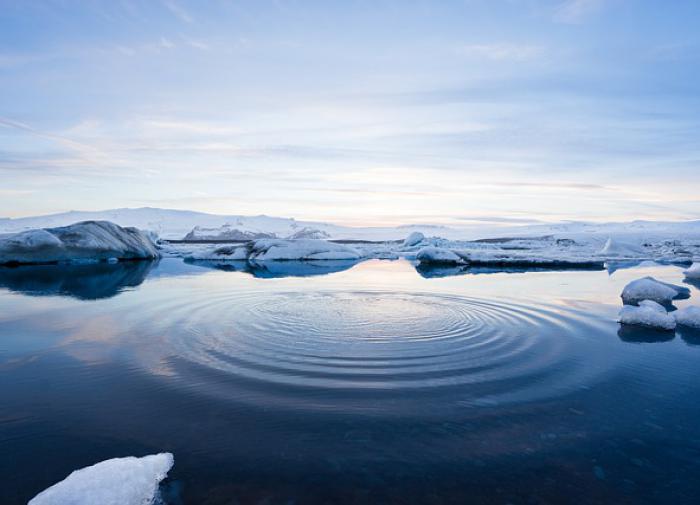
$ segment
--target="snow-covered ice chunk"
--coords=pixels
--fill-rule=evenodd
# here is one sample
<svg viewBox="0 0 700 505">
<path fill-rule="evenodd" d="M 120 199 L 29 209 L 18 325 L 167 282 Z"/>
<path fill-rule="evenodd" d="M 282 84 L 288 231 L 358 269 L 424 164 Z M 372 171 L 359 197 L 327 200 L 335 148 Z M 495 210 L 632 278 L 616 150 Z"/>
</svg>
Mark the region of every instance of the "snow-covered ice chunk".
<svg viewBox="0 0 700 505">
<path fill-rule="evenodd" d="M 642 256 L 646 254 L 642 247 L 638 244 L 622 241 L 619 239 L 613 239 L 611 236 L 606 242 L 603 248 L 597 254 L 609 257 L 615 257 L 634 258 Z"/>
<path fill-rule="evenodd" d="M 677 323 L 677 324 L 694 328 L 700 329 L 700 307 L 694 306 L 690 306 L 679 310 L 673 313 L 673 315 Z"/>
<path fill-rule="evenodd" d="M 0 263 L 47 263 L 69 261 L 73 262 L 96 261 L 107 261 L 113 258 L 122 259 L 151 259 L 159 256 L 156 246 L 147 234 L 134 228 L 123 228 L 113 223 L 105 221 L 87 221 L 63 227 L 29 230 L 0 238 Z"/>
<path fill-rule="evenodd" d="M 85 468 L 74 471 L 67 478 L 43 491 L 31 500 L 27 505 L 148 505 L 153 503 L 157 496 L 159 483 L 166 477 L 174 462 L 173 455 L 168 452 L 139 458 L 129 457 L 110 459 Z"/>
<path fill-rule="evenodd" d="M 323 240 L 309 239 L 292 240 L 274 239 L 263 239 L 255 241 L 252 245 L 248 260 L 257 261 L 315 260 L 354 260 L 359 259 L 363 256 L 356 249 L 340 244 Z"/>
<path fill-rule="evenodd" d="M 623 324 L 632 325 L 637 325 L 652 328 L 666 330 L 673 330 L 676 326 L 676 320 L 673 316 L 669 314 L 663 306 L 656 302 L 651 300 L 641 300 L 638 306 L 627 305 L 622 308 L 619 314 L 619 322 Z"/>
<path fill-rule="evenodd" d="M 417 231 L 412 233 L 404 240 L 403 245 L 405 247 L 411 247 L 416 245 L 424 241 L 425 237 L 423 233 Z"/>
<path fill-rule="evenodd" d="M 243 245 L 228 245 L 211 248 L 196 250 L 187 255 L 186 254 L 186 259 L 195 260 L 210 260 L 219 261 L 223 260 L 234 261 L 244 261 L 248 258 L 249 251 L 247 247 Z"/>
<path fill-rule="evenodd" d="M 465 264 L 466 262 L 463 258 L 454 252 L 448 249 L 431 246 L 427 246 L 418 251 L 416 258 L 420 263 L 445 264 Z"/>
<path fill-rule="evenodd" d="M 691 265 L 688 269 L 683 272 L 686 278 L 689 279 L 700 279 L 700 263 L 696 262 Z"/>
<path fill-rule="evenodd" d="M 652 300 L 659 303 L 670 303 L 673 299 L 686 298 L 691 294 L 689 289 L 685 287 L 659 281 L 651 277 L 645 277 L 631 282 L 625 286 L 621 295 L 624 304 L 633 304 L 645 300 Z"/>
</svg>

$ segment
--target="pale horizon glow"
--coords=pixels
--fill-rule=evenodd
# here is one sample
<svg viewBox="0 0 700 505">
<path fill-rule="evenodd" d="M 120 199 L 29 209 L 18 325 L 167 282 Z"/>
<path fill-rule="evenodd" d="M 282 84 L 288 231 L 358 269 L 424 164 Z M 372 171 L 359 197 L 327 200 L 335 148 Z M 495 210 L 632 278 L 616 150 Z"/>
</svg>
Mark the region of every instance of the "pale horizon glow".
<svg viewBox="0 0 700 505">
<path fill-rule="evenodd" d="M 560 0 L 316 3 L 281 0 L 272 2 L 100 1 L 87 3 L 51 1 L 0 2 L 0 218 L 85 210 L 148 206 L 233 215 L 272 215 L 358 226 L 428 223 L 453 225 L 464 223 L 521 224 L 570 220 L 607 221 L 700 219 L 700 3 L 688 0 L 665 4 L 632 0 Z"/>
</svg>

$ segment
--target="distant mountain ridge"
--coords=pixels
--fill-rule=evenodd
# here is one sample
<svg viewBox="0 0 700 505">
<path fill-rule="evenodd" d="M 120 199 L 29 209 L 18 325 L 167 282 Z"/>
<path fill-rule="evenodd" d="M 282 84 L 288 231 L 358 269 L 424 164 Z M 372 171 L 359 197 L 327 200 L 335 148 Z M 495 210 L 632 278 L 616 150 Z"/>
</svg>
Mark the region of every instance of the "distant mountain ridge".
<svg viewBox="0 0 700 505">
<path fill-rule="evenodd" d="M 267 237 L 290 238 L 315 238 L 385 240 L 403 239 L 413 231 L 421 231 L 427 236 L 438 236 L 450 239 L 472 239 L 498 237 L 554 235 L 558 237 L 575 237 L 632 234 L 645 236 L 700 235 L 700 220 L 671 222 L 640 220 L 624 222 L 599 223 L 575 221 L 545 224 L 515 225 L 503 225 L 484 223 L 466 226 L 453 227 L 437 224 L 410 224 L 391 227 L 353 227 L 313 221 L 301 221 L 296 219 L 269 216 L 217 215 L 194 211 L 144 207 L 115 209 L 99 211 L 74 211 L 42 216 L 18 218 L 0 218 L 0 233 L 10 233 L 35 228 L 63 226 L 80 221 L 93 220 L 107 220 L 123 226 L 130 226 L 154 232 L 164 239 L 215 239 L 243 240 Z"/>
</svg>

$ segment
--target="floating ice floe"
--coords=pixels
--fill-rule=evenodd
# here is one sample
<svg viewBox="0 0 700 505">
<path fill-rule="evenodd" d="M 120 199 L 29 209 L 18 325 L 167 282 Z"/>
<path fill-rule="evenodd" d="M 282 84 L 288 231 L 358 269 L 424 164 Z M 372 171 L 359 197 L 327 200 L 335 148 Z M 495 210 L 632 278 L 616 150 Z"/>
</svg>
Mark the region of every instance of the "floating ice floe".
<svg viewBox="0 0 700 505">
<path fill-rule="evenodd" d="M 411 247 L 419 244 L 425 240 L 424 234 L 416 231 L 411 233 L 403 242 L 403 247 Z"/>
<path fill-rule="evenodd" d="M 63 227 L 29 230 L 0 238 L 0 263 L 44 263 L 67 262 L 107 261 L 157 258 L 159 254 L 154 243 L 149 235 L 134 228 L 124 228 L 107 221 L 86 221 Z"/>
<path fill-rule="evenodd" d="M 690 306 L 679 310 L 673 313 L 676 323 L 679 325 L 687 326 L 693 328 L 700 329 L 700 307 L 694 306 Z"/>
<path fill-rule="evenodd" d="M 139 458 L 131 457 L 110 459 L 73 472 L 67 478 L 45 490 L 29 501 L 28 505 L 151 505 L 157 500 L 159 483 L 166 477 L 174 462 L 173 455 L 168 452 Z"/>
<path fill-rule="evenodd" d="M 664 330 L 673 330 L 676 326 L 676 320 L 673 316 L 669 314 L 663 306 L 656 302 L 651 300 L 643 300 L 639 302 L 639 306 L 625 305 L 621 310 L 619 314 L 619 322 L 628 325 L 635 325 Z"/>
<path fill-rule="evenodd" d="M 448 249 L 432 246 L 428 246 L 419 250 L 415 257 L 419 262 L 427 264 L 451 264 L 455 265 L 468 263 L 465 259 L 456 253 Z"/>
<path fill-rule="evenodd" d="M 696 262 L 691 265 L 688 269 L 683 272 L 686 278 L 689 279 L 700 279 L 700 263 Z"/>
<path fill-rule="evenodd" d="M 624 304 L 634 304 L 644 300 L 652 300 L 659 303 L 666 304 L 675 299 L 689 298 L 690 294 L 690 290 L 685 287 L 659 281 L 651 277 L 645 277 L 631 282 L 625 286 L 621 295 Z"/>
<path fill-rule="evenodd" d="M 262 239 L 254 242 L 251 247 L 248 259 L 256 261 L 314 260 L 354 260 L 359 259 L 363 256 L 356 249 L 340 244 L 323 240 L 309 239 L 290 240 L 278 239 Z"/>
</svg>

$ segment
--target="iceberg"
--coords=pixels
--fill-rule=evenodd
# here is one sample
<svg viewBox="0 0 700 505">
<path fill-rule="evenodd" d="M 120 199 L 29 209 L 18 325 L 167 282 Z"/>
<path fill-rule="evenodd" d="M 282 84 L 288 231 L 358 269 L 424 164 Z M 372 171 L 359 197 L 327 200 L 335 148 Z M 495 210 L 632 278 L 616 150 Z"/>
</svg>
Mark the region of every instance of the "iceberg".
<svg viewBox="0 0 700 505">
<path fill-rule="evenodd" d="M 456 253 L 448 249 L 432 246 L 421 248 L 417 253 L 416 258 L 420 263 L 435 264 L 439 264 L 462 265 L 467 263 L 467 261 Z"/>
<path fill-rule="evenodd" d="M 652 300 L 659 303 L 667 304 L 676 299 L 688 298 L 690 295 L 690 290 L 685 287 L 659 281 L 651 277 L 645 277 L 631 282 L 625 286 L 621 295 L 624 304 L 635 304 L 643 300 Z"/>
<path fill-rule="evenodd" d="M 673 313 L 673 315 L 677 324 L 680 325 L 698 329 L 700 329 L 700 307 L 694 306 L 690 306 L 679 310 Z"/>
<path fill-rule="evenodd" d="M 28 505 L 149 505 L 154 503 L 158 496 L 158 485 L 166 477 L 174 462 L 173 455 L 168 452 L 139 458 L 129 457 L 110 459 L 85 468 L 74 471 L 67 478 L 45 490 L 29 501 Z"/>
<path fill-rule="evenodd" d="M 663 306 L 656 302 L 651 300 L 641 300 L 638 306 L 627 305 L 623 307 L 619 314 L 619 323 L 627 325 L 637 325 L 649 328 L 664 330 L 674 330 L 676 326 L 676 320 L 673 316 L 669 314 Z"/>
<path fill-rule="evenodd" d="M 362 256 L 356 249 L 337 243 L 316 239 L 301 239 L 297 240 L 275 239 L 260 239 L 252 243 L 248 259 L 254 261 L 281 261 L 304 260 L 359 260 Z"/>
<path fill-rule="evenodd" d="M 411 247 L 419 244 L 424 241 L 425 237 L 423 233 L 417 231 L 412 233 L 403 241 L 403 247 Z"/>
<path fill-rule="evenodd" d="M 700 279 L 700 263 L 698 262 L 694 262 L 688 269 L 683 272 L 687 280 L 688 279 Z"/>
<path fill-rule="evenodd" d="M 195 251 L 185 256 L 185 259 L 190 260 L 196 260 L 219 261 L 223 260 L 228 261 L 243 261 L 247 260 L 249 252 L 248 248 L 244 245 L 234 245 L 232 246 L 223 246 Z"/>
<path fill-rule="evenodd" d="M 30 230 L 0 237 L 0 264 L 33 264 L 67 262 L 106 261 L 142 259 L 156 259 L 159 254 L 153 241 L 149 235 L 135 228 L 124 228 L 107 221 L 86 221 L 62 227 Z"/>
<path fill-rule="evenodd" d="M 642 247 L 636 244 L 628 242 L 625 242 L 609 237 L 602 249 L 597 254 L 608 257 L 636 258 L 645 256 L 646 254 Z"/>
</svg>

